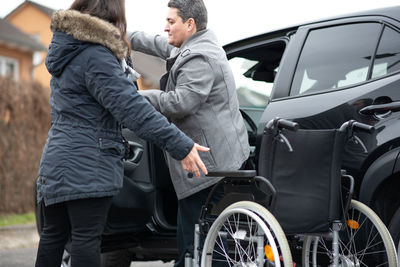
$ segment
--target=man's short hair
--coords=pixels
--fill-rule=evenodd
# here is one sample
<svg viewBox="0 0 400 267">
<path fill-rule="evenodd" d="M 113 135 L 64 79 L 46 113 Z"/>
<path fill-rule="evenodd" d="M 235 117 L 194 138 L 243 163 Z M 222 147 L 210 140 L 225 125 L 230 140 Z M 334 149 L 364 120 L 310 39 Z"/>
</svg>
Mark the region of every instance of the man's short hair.
<svg viewBox="0 0 400 267">
<path fill-rule="evenodd" d="M 203 1 L 201 0 L 170 0 L 167 7 L 179 9 L 178 10 L 178 16 L 182 17 L 183 22 L 186 22 L 189 18 L 193 18 L 196 24 L 197 31 L 199 31 L 203 30 L 207 28 L 207 23 L 208 19 L 207 10 Z"/>
</svg>

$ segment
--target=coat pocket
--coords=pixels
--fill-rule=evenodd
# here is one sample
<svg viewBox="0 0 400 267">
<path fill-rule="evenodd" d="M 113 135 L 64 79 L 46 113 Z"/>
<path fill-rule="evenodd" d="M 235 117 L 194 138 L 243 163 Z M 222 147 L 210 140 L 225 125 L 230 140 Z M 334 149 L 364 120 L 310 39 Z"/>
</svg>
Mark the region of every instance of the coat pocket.
<svg viewBox="0 0 400 267">
<path fill-rule="evenodd" d="M 99 142 L 99 147 L 101 152 L 108 155 L 118 156 L 123 157 L 125 152 L 125 150 L 124 145 L 120 142 L 105 138 L 100 137 L 98 140 Z"/>
<path fill-rule="evenodd" d="M 209 152 L 203 152 L 199 151 L 198 153 L 202 160 L 208 170 L 214 169 L 216 166 L 214 159 L 211 152 L 211 147 Z M 187 136 L 191 137 L 194 142 L 200 145 L 207 147 L 209 147 L 205 136 L 202 130 L 200 129 L 195 132 L 193 131 Z"/>
</svg>

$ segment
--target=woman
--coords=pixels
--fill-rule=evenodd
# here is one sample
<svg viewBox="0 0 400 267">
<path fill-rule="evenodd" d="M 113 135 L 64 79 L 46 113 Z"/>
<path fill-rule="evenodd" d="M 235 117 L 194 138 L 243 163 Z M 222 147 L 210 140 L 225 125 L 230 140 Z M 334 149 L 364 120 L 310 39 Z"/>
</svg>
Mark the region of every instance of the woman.
<svg viewBox="0 0 400 267">
<path fill-rule="evenodd" d="M 112 198 L 122 186 L 124 146 L 121 130 L 121 124 L 134 131 L 138 136 L 155 143 L 162 148 L 168 151 L 171 156 L 181 161 L 184 169 L 200 177 L 199 167 L 204 173 L 208 173 L 197 151 L 208 151 L 208 148 L 197 145 L 155 110 L 143 97 L 138 94 L 135 86 L 126 76 L 120 64 L 129 54 L 129 45 L 125 38 L 126 33 L 125 4 L 124 0 L 75 0 L 69 10 L 55 12 L 52 18 L 51 27 L 54 32 L 46 60 L 46 65 L 52 76 L 50 101 L 52 117 L 52 124 L 42 156 L 37 183 L 37 200 L 44 212 L 44 225 L 39 244 L 36 266 L 60 266 L 64 247 L 68 239 L 71 239 L 71 266 L 100 266 L 100 239 Z"/>
</svg>

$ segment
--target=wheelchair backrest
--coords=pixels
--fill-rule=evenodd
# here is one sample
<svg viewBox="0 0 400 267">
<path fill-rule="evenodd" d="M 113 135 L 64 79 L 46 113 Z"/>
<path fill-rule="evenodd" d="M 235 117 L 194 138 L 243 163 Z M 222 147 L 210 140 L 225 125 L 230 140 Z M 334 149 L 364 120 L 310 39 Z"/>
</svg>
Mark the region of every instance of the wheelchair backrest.
<svg viewBox="0 0 400 267">
<path fill-rule="evenodd" d="M 345 133 L 335 129 L 325 130 L 310 130 L 300 129 L 294 132 L 284 129 L 266 129 L 262 138 L 258 166 L 258 175 L 263 176 L 270 180 L 277 192 L 275 204 L 271 209 L 286 233 L 311 233 L 328 231 L 330 222 L 341 218 L 340 189 L 342 155 L 346 137 Z M 287 141 L 291 144 L 292 151 L 288 148 Z M 282 139 L 282 135 L 288 140 Z"/>
</svg>

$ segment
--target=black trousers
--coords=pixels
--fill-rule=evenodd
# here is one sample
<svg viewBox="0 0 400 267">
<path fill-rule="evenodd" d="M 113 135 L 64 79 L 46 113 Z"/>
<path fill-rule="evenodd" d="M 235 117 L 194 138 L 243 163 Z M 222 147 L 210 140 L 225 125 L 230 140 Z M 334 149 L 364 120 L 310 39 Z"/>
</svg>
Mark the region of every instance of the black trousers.
<svg viewBox="0 0 400 267">
<path fill-rule="evenodd" d="M 61 266 L 62 257 L 66 243 L 71 239 L 71 267 L 77 267 L 81 266 L 90 267 L 100 267 L 100 249 L 101 235 L 104 229 L 105 224 L 108 211 L 111 205 L 112 197 L 82 199 L 64 202 L 52 205 L 46 206 L 42 203 L 41 204 L 44 214 L 44 226 L 40 238 L 36 262 L 36 267 L 48 267 Z"/>
<path fill-rule="evenodd" d="M 198 222 L 200 215 L 201 209 L 203 205 L 206 201 L 207 197 L 213 186 L 205 189 L 186 198 L 182 199 L 178 201 L 177 224 L 177 237 L 179 257 L 178 261 L 175 263 L 174 267 L 184 267 L 184 262 L 186 253 L 190 253 L 193 257 L 194 230 L 194 227 Z M 211 204 L 216 204 L 223 196 L 223 186 L 218 186 L 218 187 L 211 200 Z"/>
</svg>

